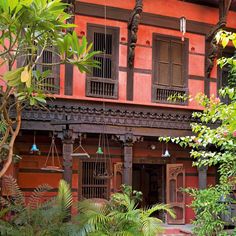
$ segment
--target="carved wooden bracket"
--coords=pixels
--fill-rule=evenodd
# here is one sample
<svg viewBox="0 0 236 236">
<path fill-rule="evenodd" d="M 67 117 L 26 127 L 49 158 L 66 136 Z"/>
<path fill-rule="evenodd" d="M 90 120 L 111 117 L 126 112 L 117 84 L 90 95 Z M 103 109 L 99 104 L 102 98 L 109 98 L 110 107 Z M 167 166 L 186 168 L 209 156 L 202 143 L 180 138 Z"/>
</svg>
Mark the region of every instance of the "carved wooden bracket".
<svg viewBox="0 0 236 236">
<path fill-rule="evenodd" d="M 227 17 L 228 13 L 232 0 L 220 0 L 219 3 L 219 19 L 218 23 L 214 26 L 206 37 L 206 43 L 210 44 L 210 46 L 206 54 L 207 54 L 206 59 L 205 73 L 207 78 L 210 78 L 210 74 L 214 65 L 214 61 L 217 56 L 218 52 L 218 46 L 215 39 L 215 36 L 219 29 L 221 29 L 225 27 L 227 22 Z"/>
<path fill-rule="evenodd" d="M 129 36 L 128 49 L 129 49 L 128 56 L 128 65 L 131 69 L 134 65 L 135 49 L 137 41 L 137 38 L 138 26 L 140 22 L 141 18 L 141 14 L 143 10 L 143 1 L 141 0 L 136 0 L 136 4 L 131 14 L 131 16 L 128 23 Z"/>
<path fill-rule="evenodd" d="M 61 132 L 57 132 L 58 137 L 61 138 L 62 142 L 66 144 L 73 144 L 76 138 L 78 138 L 78 133 L 73 130 L 74 129 L 69 128 L 69 126 L 65 127 L 67 128 L 63 128 Z"/>
<path fill-rule="evenodd" d="M 134 146 L 132 145 L 136 142 L 141 142 L 143 141 L 143 137 L 142 136 L 138 136 L 134 135 L 131 133 L 125 133 L 127 134 L 119 135 L 113 135 L 112 138 L 113 139 L 117 141 L 121 141 L 122 142 L 124 146 Z"/>
</svg>

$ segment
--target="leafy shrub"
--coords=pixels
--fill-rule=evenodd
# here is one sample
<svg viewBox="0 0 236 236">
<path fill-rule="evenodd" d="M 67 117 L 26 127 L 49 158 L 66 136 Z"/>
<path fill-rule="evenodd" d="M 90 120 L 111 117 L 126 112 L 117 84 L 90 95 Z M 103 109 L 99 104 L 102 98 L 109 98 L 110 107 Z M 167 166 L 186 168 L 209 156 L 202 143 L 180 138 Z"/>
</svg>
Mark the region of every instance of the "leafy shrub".
<svg viewBox="0 0 236 236">
<path fill-rule="evenodd" d="M 141 196 L 141 192 L 133 191 L 130 186 L 123 186 L 123 189 L 121 193 L 116 193 L 112 195 L 110 201 L 102 204 L 98 204 L 93 200 L 88 199 L 80 202 L 78 208 L 80 213 L 78 216 L 78 220 L 80 224 L 80 228 L 79 235 L 82 236 L 90 235 L 99 236 L 124 236 L 126 235 L 153 236 L 157 235 L 157 233 L 162 231 L 161 225 L 159 224 L 163 222 L 159 219 L 151 216 L 154 212 L 162 210 L 167 211 L 171 216 L 175 216 L 173 212 L 167 205 L 161 204 L 157 204 L 152 206 L 148 208 L 142 209 L 138 208 L 138 204 Z"/>
</svg>

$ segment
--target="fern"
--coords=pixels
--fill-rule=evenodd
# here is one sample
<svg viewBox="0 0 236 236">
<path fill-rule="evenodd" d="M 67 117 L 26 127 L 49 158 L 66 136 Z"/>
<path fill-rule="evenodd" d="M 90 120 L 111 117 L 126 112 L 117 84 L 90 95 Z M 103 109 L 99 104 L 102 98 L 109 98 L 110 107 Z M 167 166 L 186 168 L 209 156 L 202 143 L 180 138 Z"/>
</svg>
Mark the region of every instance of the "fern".
<svg viewBox="0 0 236 236">
<path fill-rule="evenodd" d="M 70 213 L 70 209 L 72 205 L 72 196 L 69 185 L 65 181 L 61 180 L 59 184 L 58 193 L 56 197 L 51 197 L 46 201 L 42 203 L 42 196 L 52 188 L 46 184 L 41 185 L 35 189 L 27 205 L 24 196 L 13 177 L 7 177 L 4 185 L 5 189 L 8 194 L 7 198 L 0 197 L 0 203 L 3 208 L 0 212 L 0 217 L 7 218 L 9 219 L 6 221 L 0 221 L 0 235 L 9 236 L 32 236 L 36 235 L 41 236 L 77 236 L 78 228 L 77 224 L 73 224 L 70 222 L 65 222 L 65 218 Z"/>
<path fill-rule="evenodd" d="M 14 202 L 16 205 L 25 206 L 25 200 L 24 196 L 17 183 L 15 179 L 11 176 L 5 176 L 3 180 L 4 185 L 4 189 L 6 190 L 8 196 L 12 196 L 10 197 L 13 198 Z"/>
<path fill-rule="evenodd" d="M 47 184 L 43 184 L 39 186 L 34 190 L 34 191 L 32 195 L 30 196 L 28 204 L 30 206 L 28 207 L 35 208 L 39 207 L 42 203 L 42 198 L 46 191 L 47 192 L 49 191 L 53 188 Z"/>
</svg>

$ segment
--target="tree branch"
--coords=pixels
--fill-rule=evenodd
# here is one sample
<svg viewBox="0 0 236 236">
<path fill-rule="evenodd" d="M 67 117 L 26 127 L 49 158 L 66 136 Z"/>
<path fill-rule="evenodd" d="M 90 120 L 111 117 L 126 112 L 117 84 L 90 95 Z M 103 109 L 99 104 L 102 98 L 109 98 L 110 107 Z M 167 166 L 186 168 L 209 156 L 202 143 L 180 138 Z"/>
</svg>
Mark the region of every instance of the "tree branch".
<svg viewBox="0 0 236 236">
<path fill-rule="evenodd" d="M 11 135 L 11 140 L 10 140 L 8 153 L 7 160 L 3 165 L 3 167 L 0 172 L 0 178 L 4 175 L 10 166 L 12 162 L 13 158 L 13 151 L 15 140 L 20 130 L 21 124 L 21 111 L 19 101 L 16 105 L 16 112 L 17 114 L 16 125 L 17 123 L 16 128 L 12 136 Z"/>
</svg>

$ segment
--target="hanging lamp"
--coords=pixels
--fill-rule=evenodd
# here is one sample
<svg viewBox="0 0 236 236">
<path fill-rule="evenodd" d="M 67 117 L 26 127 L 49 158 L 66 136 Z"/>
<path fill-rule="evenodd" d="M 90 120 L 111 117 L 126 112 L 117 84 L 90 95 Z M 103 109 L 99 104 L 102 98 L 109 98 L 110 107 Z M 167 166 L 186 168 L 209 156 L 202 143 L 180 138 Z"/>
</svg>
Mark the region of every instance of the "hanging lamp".
<svg viewBox="0 0 236 236">
<path fill-rule="evenodd" d="M 50 147 L 46 160 L 46 161 L 43 168 L 40 169 L 47 171 L 53 171 L 61 172 L 65 171 L 63 170 L 61 165 L 60 160 L 57 149 L 55 142 L 55 137 L 53 133 Z"/>
<path fill-rule="evenodd" d="M 36 133 L 34 130 L 33 142 L 32 146 L 30 150 L 30 154 L 36 154 L 40 155 L 40 151 L 36 144 Z"/>
<path fill-rule="evenodd" d="M 70 155 L 73 157 L 81 157 L 90 158 L 90 156 L 83 147 L 82 144 L 82 135 L 80 132 L 79 137 L 79 146 L 75 148 L 72 154 Z"/>
<path fill-rule="evenodd" d="M 180 32 L 182 32 L 182 39 L 181 37 L 182 41 L 184 41 L 184 37 L 186 32 L 186 18 L 185 17 L 181 17 L 180 20 Z"/>
<path fill-rule="evenodd" d="M 113 175 L 111 169 L 111 161 L 109 145 L 108 139 L 108 135 L 104 132 L 99 134 L 99 141 L 98 148 L 96 153 L 95 168 L 94 166 L 93 177 L 96 179 L 108 179 L 112 178 Z"/>
<path fill-rule="evenodd" d="M 160 155 L 164 158 L 169 158 L 171 156 L 169 151 L 168 148 L 168 143 L 166 143 L 166 147 L 164 152 L 163 147 L 163 143 L 162 146 L 162 155 Z"/>
</svg>

